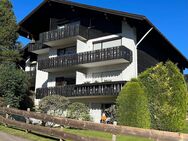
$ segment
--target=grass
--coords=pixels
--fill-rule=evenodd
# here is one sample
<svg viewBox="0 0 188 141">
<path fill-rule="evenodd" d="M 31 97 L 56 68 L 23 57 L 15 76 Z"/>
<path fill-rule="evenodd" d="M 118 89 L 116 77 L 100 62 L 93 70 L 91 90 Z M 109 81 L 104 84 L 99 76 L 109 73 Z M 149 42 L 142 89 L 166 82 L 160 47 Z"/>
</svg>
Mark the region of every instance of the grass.
<svg viewBox="0 0 188 141">
<path fill-rule="evenodd" d="M 99 137 L 105 139 L 112 140 L 112 134 L 108 133 L 95 131 L 87 130 L 71 129 L 64 128 L 63 130 L 66 132 L 71 133 L 73 133 L 79 135 L 90 137 Z M 117 141 L 152 141 L 152 140 L 144 138 L 139 137 L 127 136 L 117 135 Z"/>
<path fill-rule="evenodd" d="M 33 133 L 27 133 L 24 131 L 17 129 L 13 128 L 9 128 L 2 125 L 0 125 L 0 131 L 13 135 L 23 138 L 33 141 L 57 141 L 57 139 L 55 139 L 47 137 Z M 71 129 L 63 128 L 62 130 L 66 132 L 75 134 L 87 137 L 96 137 L 100 138 L 98 137 L 105 139 L 110 140 L 112 139 L 112 135 L 108 133 L 101 132 L 95 131 L 85 130 L 75 129 Z M 117 135 L 117 141 L 152 141 L 149 139 L 137 137 L 127 136 Z"/>
<path fill-rule="evenodd" d="M 26 133 L 25 131 L 17 129 L 11 128 L 6 127 L 2 125 L 0 125 L 0 131 L 13 135 L 19 137 L 33 141 L 58 141 L 55 139 L 51 138 L 40 135 L 33 133 Z"/>
</svg>

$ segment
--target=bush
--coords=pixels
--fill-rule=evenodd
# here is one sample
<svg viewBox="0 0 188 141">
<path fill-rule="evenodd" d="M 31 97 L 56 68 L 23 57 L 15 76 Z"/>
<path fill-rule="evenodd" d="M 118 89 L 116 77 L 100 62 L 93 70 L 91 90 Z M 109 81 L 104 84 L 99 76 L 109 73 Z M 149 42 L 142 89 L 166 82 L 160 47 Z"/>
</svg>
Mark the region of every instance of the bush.
<svg viewBox="0 0 188 141">
<path fill-rule="evenodd" d="M 66 110 L 69 103 L 69 100 L 65 97 L 57 95 L 50 95 L 52 96 L 47 96 L 41 99 L 41 101 L 39 103 L 39 110 L 43 112 L 43 113 L 47 113 L 53 115 L 63 115 L 63 112 Z"/>
<path fill-rule="evenodd" d="M 83 120 L 87 121 L 91 120 L 89 112 L 89 109 L 85 104 L 77 102 L 75 102 L 73 103 L 69 105 L 68 104 L 67 113 L 67 117 L 72 119 Z"/>
<path fill-rule="evenodd" d="M 144 89 L 142 85 L 137 79 L 133 79 L 124 86 L 119 95 L 116 102 L 117 102 L 117 107 L 118 123 L 122 125 L 137 127 L 146 128 L 150 128 L 150 116 L 148 107 L 148 103 L 146 94 L 144 93 Z"/>
<path fill-rule="evenodd" d="M 139 77 L 139 78 L 145 87 L 146 87 L 148 96 L 149 106 L 151 118 L 151 122 L 152 128 L 161 130 L 174 131 L 179 131 L 183 129 L 185 124 L 186 115 L 187 99 L 187 93 L 186 84 L 184 79 L 183 76 L 179 70 L 176 65 L 169 61 L 165 63 L 166 64 L 160 63 L 158 64 L 154 67 L 148 69 L 142 73 Z"/>
</svg>

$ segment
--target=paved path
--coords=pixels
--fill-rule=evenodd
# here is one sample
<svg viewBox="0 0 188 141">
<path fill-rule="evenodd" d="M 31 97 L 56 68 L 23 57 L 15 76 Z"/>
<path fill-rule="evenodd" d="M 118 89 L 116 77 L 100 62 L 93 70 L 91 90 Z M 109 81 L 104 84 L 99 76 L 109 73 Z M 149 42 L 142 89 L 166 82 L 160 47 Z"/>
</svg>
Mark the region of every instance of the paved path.
<svg viewBox="0 0 188 141">
<path fill-rule="evenodd" d="M 3 132 L 0 132 L 0 141 L 28 141 L 30 140 L 23 139 L 19 137 L 14 136 Z"/>
</svg>

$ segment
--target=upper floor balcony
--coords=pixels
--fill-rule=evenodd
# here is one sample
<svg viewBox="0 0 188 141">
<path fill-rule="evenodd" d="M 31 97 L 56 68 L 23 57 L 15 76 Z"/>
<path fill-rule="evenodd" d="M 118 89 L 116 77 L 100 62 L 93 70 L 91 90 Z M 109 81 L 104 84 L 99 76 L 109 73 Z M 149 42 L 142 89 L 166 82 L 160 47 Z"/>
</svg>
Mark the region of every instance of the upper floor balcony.
<svg viewBox="0 0 188 141">
<path fill-rule="evenodd" d="M 107 48 L 99 50 L 90 51 L 81 53 L 66 55 L 57 57 L 49 58 L 41 60 L 38 60 L 38 68 L 39 70 L 43 70 L 48 72 L 61 71 L 70 68 L 85 68 L 101 66 L 117 64 L 126 63 L 130 63 L 132 60 L 132 51 L 127 48 L 123 46 L 116 46 L 118 47 Z"/>
<path fill-rule="evenodd" d="M 30 52 L 32 52 L 36 54 L 43 54 L 49 52 L 49 46 L 43 44 L 39 41 L 38 41 L 34 43 L 31 43 L 27 44 L 28 50 Z"/>
<path fill-rule="evenodd" d="M 80 25 L 80 23 L 69 23 L 71 24 L 67 24 L 63 26 L 61 26 L 61 28 L 55 30 L 44 32 L 40 34 L 40 39 L 42 42 L 43 43 L 50 46 L 56 46 L 70 43 L 74 41 L 76 41 L 76 39 L 85 40 L 86 40 L 87 36 L 87 32 L 88 28 L 84 26 Z"/>
<path fill-rule="evenodd" d="M 42 88 L 38 88 L 36 91 L 36 98 L 39 99 L 40 99 L 46 96 L 53 95 L 59 95 L 67 97 L 83 97 L 100 96 L 117 96 L 121 90 L 123 86 L 125 83 L 125 81 L 118 81 L 114 82 L 106 82 L 98 83 L 86 84 L 74 85 L 60 86 L 54 87 Z"/>
</svg>

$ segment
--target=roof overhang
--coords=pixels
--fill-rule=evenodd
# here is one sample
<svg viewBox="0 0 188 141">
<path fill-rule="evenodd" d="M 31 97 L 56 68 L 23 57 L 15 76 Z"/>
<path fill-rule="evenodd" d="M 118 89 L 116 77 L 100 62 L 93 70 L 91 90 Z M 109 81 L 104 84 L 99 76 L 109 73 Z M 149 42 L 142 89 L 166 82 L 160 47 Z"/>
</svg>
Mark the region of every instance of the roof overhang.
<svg viewBox="0 0 188 141">
<path fill-rule="evenodd" d="M 188 68 L 188 61 L 186 57 L 170 42 L 145 16 L 135 14 L 131 14 L 126 12 L 119 11 L 103 8 L 99 8 L 99 7 L 82 4 L 70 1 L 62 0 L 45 0 L 37 7 L 27 16 L 19 23 L 19 32 L 21 36 L 28 37 L 28 35 L 30 35 L 29 37 L 36 36 L 34 35 L 39 34 L 38 31 L 43 32 L 47 31 L 47 30 L 49 27 L 50 26 L 45 23 L 49 23 L 49 21 L 51 17 L 53 14 L 53 5 L 56 4 L 56 6 L 60 4 L 59 3 L 62 5 L 69 6 L 72 8 L 74 8 L 74 7 L 90 11 L 95 11 L 101 13 L 117 16 L 123 19 L 128 20 L 134 21 L 135 25 L 139 25 L 141 24 L 148 28 L 148 29 L 152 27 L 153 27 L 154 32 L 160 36 L 161 36 L 161 40 L 167 43 L 169 47 L 176 52 L 184 63 L 184 67 L 187 68 Z"/>
</svg>

